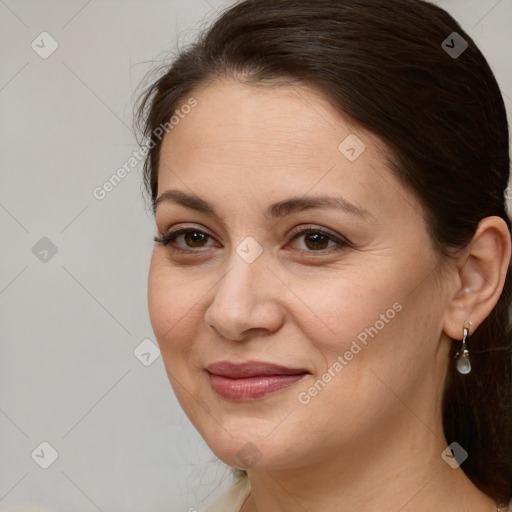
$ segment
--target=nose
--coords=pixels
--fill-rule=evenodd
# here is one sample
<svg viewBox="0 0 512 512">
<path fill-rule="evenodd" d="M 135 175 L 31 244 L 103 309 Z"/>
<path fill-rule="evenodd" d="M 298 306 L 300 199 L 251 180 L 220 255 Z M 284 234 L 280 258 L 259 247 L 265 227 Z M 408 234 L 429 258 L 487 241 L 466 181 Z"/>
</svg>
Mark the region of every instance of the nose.
<svg viewBox="0 0 512 512">
<path fill-rule="evenodd" d="M 214 296 L 205 313 L 205 322 L 211 327 L 223 338 L 236 341 L 243 341 L 256 334 L 263 335 L 276 331 L 280 328 L 284 320 L 284 312 L 278 296 L 283 296 L 282 283 L 267 266 L 267 262 L 262 255 L 250 264 L 245 261 L 234 251 L 229 269 L 214 289 Z"/>
</svg>

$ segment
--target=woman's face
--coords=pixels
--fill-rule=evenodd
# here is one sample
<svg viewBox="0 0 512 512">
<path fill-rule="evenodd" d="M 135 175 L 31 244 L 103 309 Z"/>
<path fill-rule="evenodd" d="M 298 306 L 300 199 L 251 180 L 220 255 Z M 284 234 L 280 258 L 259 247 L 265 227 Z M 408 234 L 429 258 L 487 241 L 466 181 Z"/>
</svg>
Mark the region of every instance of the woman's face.
<svg viewBox="0 0 512 512">
<path fill-rule="evenodd" d="M 161 150 L 156 221 L 159 236 L 186 227 L 169 245 L 155 243 L 149 275 L 149 313 L 171 384 L 184 411 L 215 453 L 230 466 L 274 469 L 298 467 L 332 458 L 336 452 L 353 458 L 410 430 L 440 423 L 439 411 L 449 340 L 442 334 L 443 314 L 449 296 L 439 283 L 442 268 L 428 236 L 418 202 L 389 171 L 380 140 L 341 117 L 320 95 L 304 87 L 254 87 L 230 81 L 218 81 L 192 94 L 197 103 L 165 137 Z"/>
</svg>

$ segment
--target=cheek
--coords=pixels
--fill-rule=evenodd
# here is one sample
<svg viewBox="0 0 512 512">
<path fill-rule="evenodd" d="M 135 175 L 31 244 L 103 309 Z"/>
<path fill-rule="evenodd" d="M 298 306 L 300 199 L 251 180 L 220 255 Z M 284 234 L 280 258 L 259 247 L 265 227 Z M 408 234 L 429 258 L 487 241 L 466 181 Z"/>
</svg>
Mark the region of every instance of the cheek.
<svg viewBox="0 0 512 512">
<path fill-rule="evenodd" d="M 399 284 L 396 280 L 386 281 L 378 278 L 378 273 L 366 272 L 365 274 L 353 272 L 347 273 L 339 272 L 340 277 L 336 279 L 336 273 L 332 274 L 329 279 L 314 282 L 311 280 L 299 281 L 294 284 L 294 292 L 300 301 L 294 300 L 295 308 L 294 315 L 295 321 L 300 321 L 305 338 L 311 340 L 321 352 L 329 354 L 331 358 L 342 354 L 349 349 L 354 340 L 358 340 L 362 344 L 376 334 L 388 330 L 390 325 L 396 322 L 399 311 L 402 307 L 400 301 L 402 295 Z"/>
<path fill-rule="evenodd" d="M 201 295 L 197 287 L 192 286 L 189 282 L 181 282 L 168 264 L 162 261 L 161 256 L 153 255 L 148 277 L 148 310 L 151 324 L 163 355 L 170 351 L 175 352 L 185 348 L 189 344 L 186 335 L 193 325 L 197 325 L 197 319 L 193 319 L 195 307 Z"/>
<path fill-rule="evenodd" d="M 295 311 L 295 321 L 299 322 L 302 338 L 308 342 L 307 350 L 314 361 L 315 375 L 308 381 L 308 386 L 322 378 L 331 391 L 324 392 L 321 382 L 317 387 L 328 401 L 335 400 L 350 403 L 355 396 L 359 403 L 374 402 L 378 377 L 398 388 L 407 387 L 407 383 L 418 378 L 410 374 L 411 368 L 417 367 L 422 349 L 420 340 L 425 338 L 425 331 L 420 332 L 425 326 L 425 311 L 433 300 L 429 288 L 432 283 L 426 281 L 411 294 L 413 282 L 423 277 L 415 273 L 374 271 L 369 270 L 364 273 L 352 272 L 341 279 L 333 279 L 311 286 L 311 281 L 296 284 L 294 288 L 296 295 L 304 300 L 308 307 Z M 427 358 L 432 355 L 429 347 L 425 352 Z M 390 393 L 384 388 L 384 394 Z"/>
<path fill-rule="evenodd" d="M 322 298 L 317 296 L 317 313 L 324 318 L 330 329 L 324 327 L 318 328 L 318 321 L 303 325 L 303 333 L 314 350 L 315 372 L 297 391 L 297 407 L 310 417 L 316 418 L 319 430 L 328 429 L 333 436 L 340 436 L 339 427 L 352 434 L 364 425 L 372 425 L 378 417 L 384 417 L 394 410 L 396 398 L 390 389 L 398 393 L 409 388 L 418 376 L 411 373 L 412 363 L 417 352 L 410 342 L 408 333 L 415 327 L 408 317 L 414 306 L 409 300 L 404 300 L 399 288 L 384 288 L 386 292 L 375 286 L 364 287 L 361 282 L 359 288 L 329 286 Z"/>
<path fill-rule="evenodd" d="M 168 286 L 168 279 L 166 279 L 162 266 L 157 262 L 157 258 L 153 255 L 148 277 L 148 310 L 152 327 L 159 343 L 162 344 L 166 332 L 170 331 L 175 322 L 176 312 L 175 308 L 171 307 L 172 299 Z"/>
<path fill-rule="evenodd" d="M 148 309 L 152 328 L 159 346 L 167 375 L 176 397 L 183 409 L 189 414 L 193 407 L 194 402 L 191 397 L 198 395 L 198 388 L 199 382 L 197 378 L 199 371 L 194 371 L 196 358 L 193 352 L 195 348 L 193 340 L 197 338 L 197 330 L 200 320 L 197 315 L 199 305 L 198 301 L 203 294 L 200 289 L 178 279 L 167 263 L 159 261 L 158 257 L 153 257 L 148 276 Z"/>
</svg>

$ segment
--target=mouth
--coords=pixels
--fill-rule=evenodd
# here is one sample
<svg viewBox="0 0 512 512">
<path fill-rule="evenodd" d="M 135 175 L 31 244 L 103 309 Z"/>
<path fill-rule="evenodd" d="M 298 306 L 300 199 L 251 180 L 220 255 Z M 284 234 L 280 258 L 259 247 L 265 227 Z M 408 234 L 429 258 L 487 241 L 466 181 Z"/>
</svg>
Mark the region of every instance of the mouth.
<svg viewBox="0 0 512 512">
<path fill-rule="evenodd" d="M 214 391 L 223 398 L 232 401 L 250 401 L 264 398 L 294 384 L 311 372 L 303 368 L 291 368 L 264 362 L 253 361 L 237 364 L 226 361 L 222 361 L 210 365 L 205 368 L 209 376 L 210 383 Z"/>
</svg>

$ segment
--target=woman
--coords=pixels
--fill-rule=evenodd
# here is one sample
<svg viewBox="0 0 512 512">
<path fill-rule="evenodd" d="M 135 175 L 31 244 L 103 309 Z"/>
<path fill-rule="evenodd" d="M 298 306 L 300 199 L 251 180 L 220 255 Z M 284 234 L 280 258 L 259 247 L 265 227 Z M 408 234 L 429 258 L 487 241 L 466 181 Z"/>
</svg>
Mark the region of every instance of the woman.
<svg viewBox="0 0 512 512">
<path fill-rule="evenodd" d="M 421 0 L 245 0 L 229 9 L 151 85 L 142 98 L 139 114 L 149 146 L 144 176 L 152 201 L 157 231 L 148 282 L 149 313 L 170 381 L 182 408 L 216 455 L 235 470 L 238 480 L 208 511 L 441 511 L 490 512 L 508 509 L 512 495 L 512 433 L 510 291 L 511 224 L 504 205 L 509 173 L 508 130 L 504 104 L 494 76 L 474 42 L 444 10 Z"/>
</svg>

